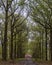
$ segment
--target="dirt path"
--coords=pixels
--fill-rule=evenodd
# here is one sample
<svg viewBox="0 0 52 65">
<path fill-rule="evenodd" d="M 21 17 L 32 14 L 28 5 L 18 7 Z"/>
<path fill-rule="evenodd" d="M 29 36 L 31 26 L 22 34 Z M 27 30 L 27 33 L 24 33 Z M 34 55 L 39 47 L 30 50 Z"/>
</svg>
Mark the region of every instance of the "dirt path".
<svg viewBox="0 0 52 65">
<path fill-rule="evenodd" d="M 2 61 L 1 60 L 0 65 L 37 65 L 35 62 L 34 64 L 32 60 L 24 60 L 22 61 L 17 62 L 11 61 Z"/>
<path fill-rule="evenodd" d="M 37 65 L 37 63 L 35 63 L 31 60 L 24 60 L 20 62 L 20 64 L 25 65 Z"/>
<path fill-rule="evenodd" d="M 0 65 L 52 65 L 52 62 L 33 62 L 30 60 L 26 61 L 28 60 L 24 60 L 19 62 L 9 61 L 2 61 L 1 60 Z"/>
</svg>

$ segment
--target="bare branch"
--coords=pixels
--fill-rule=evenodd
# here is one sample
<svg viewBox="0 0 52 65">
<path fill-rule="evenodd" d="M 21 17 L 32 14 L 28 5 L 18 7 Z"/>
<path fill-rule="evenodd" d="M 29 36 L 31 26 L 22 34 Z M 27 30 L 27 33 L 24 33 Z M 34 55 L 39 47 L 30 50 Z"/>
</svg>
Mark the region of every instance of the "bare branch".
<svg viewBox="0 0 52 65">
<path fill-rule="evenodd" d="M 34 18 L 35 22 L 40 24 L 43 28 L 48 28 L 46 27 L 45 26 L 45 25 L 41 23 L 41 22 Z"/>
<path fill-rule="evenodd" d="M 19 30 L 17 31 L 12 35 L 14 36 L 20 32 L 24 31 L 23 30 Z"/>
<path fill-rule="evenodd" d="M 5 5 L 3 1 L 4 0 L 1 0 L 3 7 L 4 5 L 5 11 L 6 9 Z"/>
<path fill-rule="evenodd" d="M 27 19 L 29 15 L 27 17 L 23 19 L 24 20 L 20 22 L 22 23 L 20 23 L 13 28 L 19 27 L 26 19 Z M 16 21 L 17 21 L 17 20 L 16 19 Z"/>
<path fill-rule="evenodd" d="M 8 18 L 14 14 L 14 12 L 19 8 L 17 7 L 8 17 Z"/>
<path fill-rule="evenodd" d="M 12 3 L 14 0 L 11 0 L 9 4 L 8 5 L 8 10 L 10 8 Z"/>
<path fill-rule="evenodd" d="M 15 21 L 20 19 L 17 17 L 21 17 L 19 16 L 20 14 L 22 9 L 21 9 L 16 17 L 14 15 L 14 21 L 12 27 L 17 23 Z M 17 19 L 16 20 L 16 18 L 17 18 Z"/>
<path fill-rule="evenodd" d="M 43 22 L 49 26 L 51 26 L 47 21 L 45 17 L 43 12 L 41 11 L 36 7 L 37 11 L 42 14 L 40 14 L 44 19 L 45 21 Z"/>
</svg>

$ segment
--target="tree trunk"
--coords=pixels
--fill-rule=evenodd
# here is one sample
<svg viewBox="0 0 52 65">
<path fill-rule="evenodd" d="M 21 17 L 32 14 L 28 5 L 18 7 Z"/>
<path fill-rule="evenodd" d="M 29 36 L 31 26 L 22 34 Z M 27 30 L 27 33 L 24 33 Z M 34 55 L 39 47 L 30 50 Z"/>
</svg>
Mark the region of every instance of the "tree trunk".
<svg viewBox="0 0 52 65">
<path fill-rule="evenodd" d="M 47 57 L 47 29 L 45 29 L 45 48 L 46 58 L 46 62 L 48 60 Z"/>
<path fill-rule="evenodd" d="M 2 58 L 3 60 L 7 60 L 7 34 L 8 22 L 8 3 L 7 1 L 6 10 L 5 21 L 5 25 L 4 36 L 4 41 L 2 51 Z"/>
<path fill-rule="evenodd" d="M 22 41 L 21 37 L 21 33 L 18 34 L 18 39 L 17 50 L 17 58 L 22 58 L 23 54 L 22 51 L 23 53 L 22 47 L 22 43 L 21 39 Z"/>
<path fill-rule="evenodd" d="M 11 22 L 11 39 L 10 50 L 10 59 L 13 60 L 13 31 L 12 24 L 12 20 Z"/>
<path fill-rule="evenodd" d="M 39 42 L 39 46 L 40 52 L 39 53 L 41 61 L 43 58 L 43 32 L 41 30 L 40 35 Z"/>
<path fill-rule="evenodd" d="M 16 33 L 14 39 L 15 37 L 14 41 L 15 39 L 14 46 L 14 57 L 16 60 Z"/>
<path fill-rule="evenodd" d="M 50 48 L 51 58 L 51 62 L 52 60 L 52 28 L 50 31 Z"/>
</svg>

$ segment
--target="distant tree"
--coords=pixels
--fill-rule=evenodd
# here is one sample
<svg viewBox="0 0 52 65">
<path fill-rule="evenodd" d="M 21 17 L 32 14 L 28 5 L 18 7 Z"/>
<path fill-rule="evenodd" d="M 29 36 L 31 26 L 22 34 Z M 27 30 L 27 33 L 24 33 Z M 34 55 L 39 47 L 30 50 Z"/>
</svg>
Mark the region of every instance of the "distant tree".
<svg viewBox="0 0 52 65">
<path fill-rule="evenodd" d="M 45 42 L 46 50 L 46 61 L 47 59 L 47 30 L 48 28 L 51 32 L 52 28 L 52 24 L 51 26 L 52 23 L 51 20 L 52 20 L 51 16 L 52 12 L 52 4 L 51 6 L 52 1 L 46 0 L 41 0 L 43 1 L 37 0 L 33 1 L 31 1 L 30 8 L 31 6 L 31 10 L 32 14 L 31 12 L 31 17 L 33 20 L 41 25 L 43 26 L 41 27 L 44 27 L 46 31 L 45 30 L 46 36 L 46 44 Z M 52 43 L 51 39 L 52 39 L 50 35 L 50 47 L 51 59 L 52 61 L 52 51 L 51 50 L 52 46 L 51 41 Z M 51 33 L 50 34 L 51 36 Z"/>
</svg>

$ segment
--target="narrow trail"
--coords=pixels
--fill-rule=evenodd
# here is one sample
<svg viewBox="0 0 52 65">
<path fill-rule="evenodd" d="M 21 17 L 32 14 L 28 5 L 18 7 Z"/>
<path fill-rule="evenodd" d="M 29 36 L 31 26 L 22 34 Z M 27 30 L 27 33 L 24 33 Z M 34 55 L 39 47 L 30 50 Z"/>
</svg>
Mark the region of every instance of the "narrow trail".
<svg viewBox="0 0 52 65">
<path fill-rule="evenodd" d="M 30 59 L 31 60 L 24 60 L 19 62 L 20 65 L 36 65 L 38 64 L 34 62 Z"/>
</svg>

